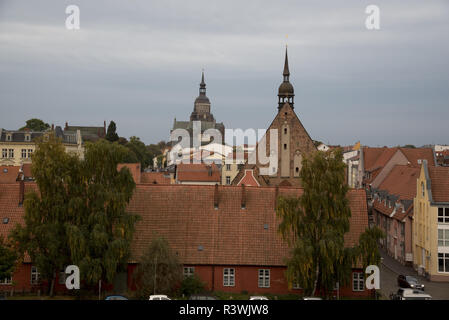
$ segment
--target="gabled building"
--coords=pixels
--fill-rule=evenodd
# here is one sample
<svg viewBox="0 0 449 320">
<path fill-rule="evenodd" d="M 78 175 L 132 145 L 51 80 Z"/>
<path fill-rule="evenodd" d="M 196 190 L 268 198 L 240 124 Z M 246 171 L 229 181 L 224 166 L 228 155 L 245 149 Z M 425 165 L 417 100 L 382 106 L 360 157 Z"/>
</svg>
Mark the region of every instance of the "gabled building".
<svg viewBox="0 0 449 320">
<path fill-rule="evenodd" d="M 252 294 L 276 294 L 303 293 L 299 287 L 290 287 L 285 276 L 286 267 L 285 258 L 289 256 L 291 250 L 278 232 L 279 221 L 275 209 L 278 196 L 300 196 L 303 192 L 302 188 L 228 186 L 188 185 L 164 185 L 139 183 L 126 210 L 141 216 L 141 220 L 137 223 L 127 270 L 127 288 L 134 290 L 133 273 L 139 260 L 155 237 L 164 237 L 183 265 L 185 275 L 197 274 L 206 285 L 207 290 L 231 292 L 247 291 Z M 17 223 L 24 224 L 23 193 L 37 188 L 34 183 L 17 183 L 0 184 L 0 217 L 4 220 L 0 225 L 0 236 L 6 237 Z M 344 236 L 345 246 L 352 247 L 357 244 L 360 234 L 364 232 L 368 225 L 364 190 L 350 190 L 347 196 L 352 214 L 350 220 L 350 231 Z M 39 282 L 39 271 L 27 256 L 16 270 L 11 278 L 3 279 L 0 285 L 0 291 L 35 291 L 47 284 Z M 364 271 L 356 264 L 351 271 L 351 283 L 347 286 L 340 288 L 340 296 L 370 297 L 371 293 L 364 286 Z M 57 278 L 55 291 L 64 291 L 64 282 Z"/>
<path fill-rule="evenodd" d="M 371 188 L 371 195 L 372 201 L 369 202 L 369 206 L 372 211 L 373 219 L 376 225 L 384 231 L 386 235 L 385 239 L 381 240 L 381 245 L 390 256 L 402 263 L 411 265 L 413 262 L 412 235 L 413 213 L 414 208 L 413 204 L 413 200 L 416 194 L 416 184 L 419 174 L 420 169 L 410 165 L 396 165 L 377 188 Z"/>
<path fill-rule="evenodd" d="M 294 110 L 294 89 L 289 80 L 290 75 L 287 50 L 286 48 L 283 75 L 283 81 L 279 87 L 278 92 L 278 100 L 277 113 L 264 136 L 257 145 L 261 144 L 265 144 L 266 155 L 262 155 L 267 157 L 271 154 L 277 154 L 277 162 L 273 167 L 269 167 L 265 164 L 261 163 L 259 155 L 255 152 L 250 155 L 249 160 L 246 165 L 242 167 L 237 175 L 234 179 L 232 184 L 237 185 L 245 180 L 244 176 L 251 175 L 256 179 L 258 185 L 265 186 L 301 186 L 299 175 L 302 165 L 302 160 L 305 155 L 317 150 L 312 140 Z M 277 150 L 274 146 L 270 146 L 270 130 L 275 130 L 277 133 Z M 261 171 L 262 167 L 269 171 L 268 175 Z"/>
<path fill-rule="evenodd" d="M 416 188 L 416 196 L 414 200 L 413 241 L 413 263 L 416 270 L 423 275 L 428 275 L 431 281 L 449 281 L 449 167 L 429 166 L 426 160 L 421 164 L 420 173 Z"/>
</svg>

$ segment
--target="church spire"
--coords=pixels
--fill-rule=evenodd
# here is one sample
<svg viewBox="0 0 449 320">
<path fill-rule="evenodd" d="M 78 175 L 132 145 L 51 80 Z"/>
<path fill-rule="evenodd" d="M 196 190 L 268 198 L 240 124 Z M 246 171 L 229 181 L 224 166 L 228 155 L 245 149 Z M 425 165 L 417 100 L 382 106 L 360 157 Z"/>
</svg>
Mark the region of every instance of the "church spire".
<svg viewBox="0 0 449 320">
<path fill-rule="evenodd" d="M 205 96 L 206 94 L 206 85 L 204 79 L 204 69 L 202 72 L 202 78 L 201 80 L 199 92 L 200 96 Z"/>
<path fill-rule="evenodd" d="M 283 81 L 279 87 L 278 94 L 278 110 L 279 110 L 283 107 L 285 103 L 289 104 L 291 108 L 293 108 L 294 100 L 294 89 L 292 85 L 289 81 L 290 71 L 289 73 L 288 55 L 287 48 L 286 46 L 285 57 L 283 75 Z"/>
<path fill-rule="evenodd" d="M 287 48 L 286 46 L 285 56 L 284 69 L 283 74 L 284 78 L 284 82 L 288 82 L 289 80 L 290 71 L 289 73 L 288 59 Z"/>
</svg>

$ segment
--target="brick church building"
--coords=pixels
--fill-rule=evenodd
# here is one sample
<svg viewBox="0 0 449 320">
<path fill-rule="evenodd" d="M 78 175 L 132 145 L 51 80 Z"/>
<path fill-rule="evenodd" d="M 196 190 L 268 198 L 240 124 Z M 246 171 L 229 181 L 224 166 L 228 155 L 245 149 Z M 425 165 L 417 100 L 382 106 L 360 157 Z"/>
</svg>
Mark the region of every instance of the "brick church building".
<svg viewBox="0 0 449 320">
<path fill-rule="evenodd" d="M 274 119 L 270 125 L 265 135 L 258 144 L 265 143 L 267 154 L 277 152 L 278 157 L 276 168 L 268 168 L 269 174 L 262 174 L 260 169 L 267 166 L 260 163 L 259 158 L 255 159 L 257 153 L 253 153 L 249 158 L 245 166 L 242 167 L 232 183 L 234 185 L 239 185 L 244 184 L 248 186 L 273 186 L 277 185 L 286 186 L 300 186 L 299 174 L 301 169 L 301 165 L 304 155 L 308 154 L 316 150 L 314 143 L 302 124 L 294 110 L 294 89 L 289 80 L 290 74 L 289 69 L 287 49 L 286 48 L 283 76 L 283 81 L 279 87 L 278 92 L 278 100 L 277 113 Z M 277 140 L 277 150 L 270 146 L 270 130 L 277 130 L 278 135 Z"/>
</svg>

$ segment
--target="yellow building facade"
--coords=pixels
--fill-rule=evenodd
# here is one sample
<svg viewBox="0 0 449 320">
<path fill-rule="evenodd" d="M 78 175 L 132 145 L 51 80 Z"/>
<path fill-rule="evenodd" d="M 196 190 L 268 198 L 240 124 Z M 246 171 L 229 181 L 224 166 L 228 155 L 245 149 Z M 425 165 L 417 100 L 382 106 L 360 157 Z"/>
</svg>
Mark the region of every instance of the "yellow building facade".
<svg viewBox="0 0 449 320">
<path fill-rule="evenodd" d="M 432 167 L 428 166 L 426 161 L 423 161 L 417 183 L 417 192 L 414 201 L 414 214 L 412 228 L 413 263 L 415 268 L 420 274 L 428 276 L 431 281 L 449 281 L 449 183 L 445 182 L 449 180 L 449 167 Z"/>
</svg>

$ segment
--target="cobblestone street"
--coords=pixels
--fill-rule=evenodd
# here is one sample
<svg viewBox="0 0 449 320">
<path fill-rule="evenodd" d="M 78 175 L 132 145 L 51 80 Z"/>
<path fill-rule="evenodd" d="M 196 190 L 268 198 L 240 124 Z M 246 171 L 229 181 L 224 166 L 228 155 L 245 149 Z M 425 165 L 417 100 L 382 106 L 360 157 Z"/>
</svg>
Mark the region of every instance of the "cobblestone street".
<svg viewBox="0 0 449 320">
<path fill-rule="evenodd" d="M 425 292 L 431 295 L 433 300 L 449 300 L 449 283 L 437 282 L 431 282 L 422 277 L 417 275 L 417 272 L 413 270 L 413 268 L 404 266 L 389 256 L 382 250 L 380 250 L 383 260 L 380 267 L 381 279 L 381 287 L 380 291 L 383 299 L 389 299 L 390 293 L 397 292 L 399 287 L 397 284 L 397 276 L 400 274 L 415 276 L 418 280 L 425 285 Z"/>
</svg>

